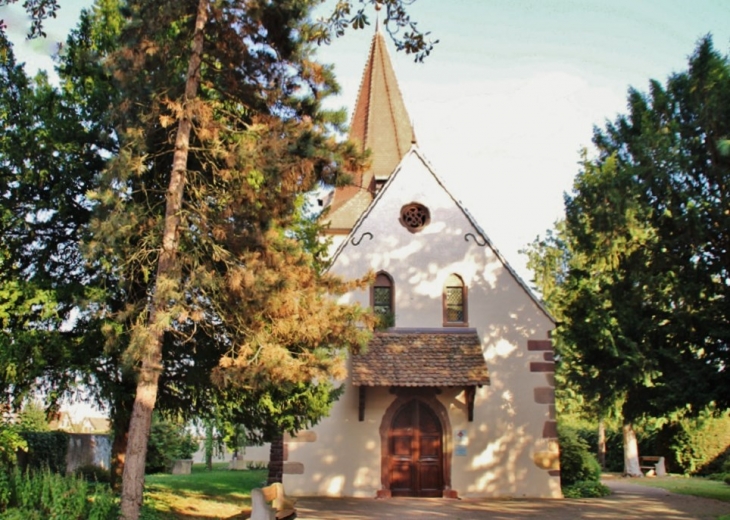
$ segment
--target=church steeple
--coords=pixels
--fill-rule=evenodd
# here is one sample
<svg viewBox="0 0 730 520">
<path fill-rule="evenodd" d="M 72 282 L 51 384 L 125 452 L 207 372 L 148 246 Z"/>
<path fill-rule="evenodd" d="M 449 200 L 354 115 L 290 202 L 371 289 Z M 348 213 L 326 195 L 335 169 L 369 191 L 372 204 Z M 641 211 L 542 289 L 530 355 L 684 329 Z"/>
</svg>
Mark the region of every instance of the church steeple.
<svg viewBox="0 0 730 520">
<path fill-rule="evenodd" d="M 350 138 L 371 152 L 371 165 L 369 169 L 356 177 L 351 185 L 335 189 L 329 213 L 330 229 L 343 231 L 351 229 L 358 218 L 367 208 L 374 196 L 377 184 L 386 180 L 415 141 L 415 135 L 399 88 L 382 33 L 378 29 L 373 37 L 350 127 Z"/>
<path fill-rule="evenodd" d="M 361 143 L 365 149 L 372 150 L 372 165 L 371 170 L 375 178 L 387 178 L 414 142 L 414 134 L 387 50 L 382 32 L 378 29 L 373 38 L 369 55 L 352 118 L 350 133 L 350 138 Z"/>
</svg>

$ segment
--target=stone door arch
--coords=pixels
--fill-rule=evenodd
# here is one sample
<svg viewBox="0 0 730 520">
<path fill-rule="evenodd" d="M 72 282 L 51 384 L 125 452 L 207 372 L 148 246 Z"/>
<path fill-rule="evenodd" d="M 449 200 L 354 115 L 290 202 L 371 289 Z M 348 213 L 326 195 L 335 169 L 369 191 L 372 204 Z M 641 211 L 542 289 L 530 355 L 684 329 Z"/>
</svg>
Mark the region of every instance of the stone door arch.
<svg viewBox="0 0 730 520">
<path fill-rule="evenodd" d="M 435 396 L 435 388 L 428 392 L 403 391 L 388 408 L 383 417 L 380 428 L 381 442 L 381 473 L 382 488 L 377 495 L 381 497 L 402 496 L 439 497 L 443 496 L 452 497 L 456 495 L 451 491 L 451 445 L 450 424 L 447 411 Z"/>
</svg>

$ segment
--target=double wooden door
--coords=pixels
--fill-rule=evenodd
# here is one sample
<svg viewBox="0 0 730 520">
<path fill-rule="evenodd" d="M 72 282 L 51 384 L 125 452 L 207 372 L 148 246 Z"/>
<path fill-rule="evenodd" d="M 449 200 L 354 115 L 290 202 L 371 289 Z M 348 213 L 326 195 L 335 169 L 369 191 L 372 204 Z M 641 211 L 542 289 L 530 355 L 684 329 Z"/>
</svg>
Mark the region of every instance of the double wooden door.
<svg viewBox="0 0 730 520">
<path fill-rule="evenodd" d="M 414 399 L 399 409 L 393 418 L 389 434 L 389 456 L 390 488 L 392 496 L 441 497 L 443 493 L 443 433 L 440 420 L 430 407 L 424 402 Z"/>
</svg>

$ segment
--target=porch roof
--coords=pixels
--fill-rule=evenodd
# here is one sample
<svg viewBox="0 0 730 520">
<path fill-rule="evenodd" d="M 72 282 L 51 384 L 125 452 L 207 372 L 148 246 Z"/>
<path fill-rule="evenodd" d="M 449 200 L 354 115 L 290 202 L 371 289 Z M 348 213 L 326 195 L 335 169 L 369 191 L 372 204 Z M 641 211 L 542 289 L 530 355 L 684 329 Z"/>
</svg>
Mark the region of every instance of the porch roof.
<svg viewBox="0 0 730 520">
<path fill-rule="evenodd" d="M 352 356 L 353 385 L 358 386 L 457 387 L 489 385 L 489 376 L 480 341 L 475 329 L 449 329 L 391 329 L 387 331 L 375 333 L 368 346 L 367 352 Z"/>
</svg>

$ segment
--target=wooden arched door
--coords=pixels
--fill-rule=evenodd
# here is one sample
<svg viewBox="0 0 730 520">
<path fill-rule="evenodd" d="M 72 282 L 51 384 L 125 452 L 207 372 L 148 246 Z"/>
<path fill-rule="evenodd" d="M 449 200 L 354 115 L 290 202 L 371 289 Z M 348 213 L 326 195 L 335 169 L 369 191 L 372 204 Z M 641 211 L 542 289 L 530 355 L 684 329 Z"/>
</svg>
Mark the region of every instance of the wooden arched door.
<svg viewBox="0 0 730 520">
<path fill-rule="evenodd" d="M 388 435 L 388 459 L 390 478 L 390 489 L 393 496 L 438 497 L 443 496 L 443 434 L 441 422 L 429 405 L 417 399 L 413 399 L 402 406 L 394 415 Z"/>
</svg>

